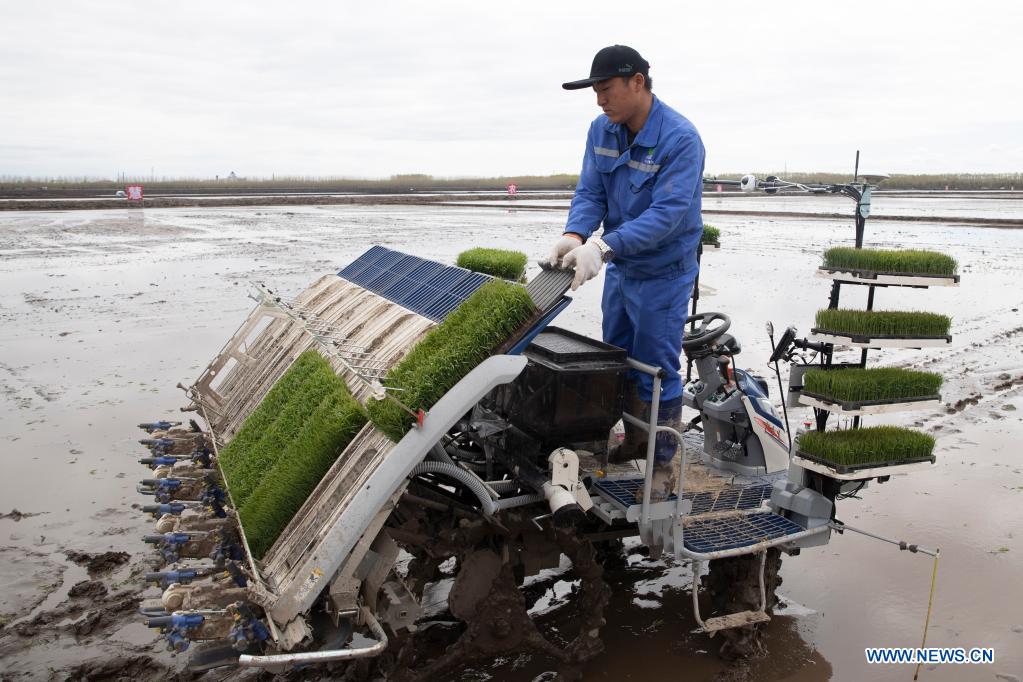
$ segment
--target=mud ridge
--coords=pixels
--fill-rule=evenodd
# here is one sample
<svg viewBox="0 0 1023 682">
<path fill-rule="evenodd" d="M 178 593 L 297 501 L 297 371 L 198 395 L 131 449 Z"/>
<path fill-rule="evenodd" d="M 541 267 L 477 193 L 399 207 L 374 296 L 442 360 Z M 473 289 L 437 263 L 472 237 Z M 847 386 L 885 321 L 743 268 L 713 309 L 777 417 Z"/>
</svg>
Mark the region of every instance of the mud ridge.
<svg viewBox="0 0 1023 682">
<path fill-rule="evenodd" d="M 165 666 L 159 663 L 149 656 L 143 655 L 133 655 L 83 663 L 65 671 L 68 680 L 87 682 L 95 682 L 111 680 L 132 680 L 149 679 L 180 680 L 190 678 L 173 672 Z"/>
<path fill-rule="evenodd" d="M 12 511 L 8 513 L 0 514 L 0 519 L 9 519 L 18 522 L 25 518 L 29 518 L 48 513 L 46 512 L 37 512 L 33 513 L 29 512 L 22 512 L 17 509 L 12 509 Z"/>
<path fill-rule="evenodd" d="M 99 553 L 91 553 L 72 550 L 65 550 L 65 556 L 76 565 L 85 566 L 90 576 L 106 573 L 128 562 L 131 556 L 126 552 L 110 551 Z"/>
</svg>

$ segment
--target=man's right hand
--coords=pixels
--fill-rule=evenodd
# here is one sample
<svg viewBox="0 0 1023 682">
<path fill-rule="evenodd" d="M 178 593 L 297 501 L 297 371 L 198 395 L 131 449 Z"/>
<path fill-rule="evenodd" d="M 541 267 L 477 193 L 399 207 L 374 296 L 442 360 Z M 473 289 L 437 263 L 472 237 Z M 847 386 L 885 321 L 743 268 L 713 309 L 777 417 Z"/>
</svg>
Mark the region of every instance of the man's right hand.
<svg viewBox="0 0 1023 682">
<path fill-rule="evenodd" d="M 561 260 L 566 254 L 582 244 L 583 240 L 580 236 L 574 233 L 564 233 L 556 243 L 551 251 L 547 262 L 553 267 L 557 267 L 561 266 Z"/>
</svg>

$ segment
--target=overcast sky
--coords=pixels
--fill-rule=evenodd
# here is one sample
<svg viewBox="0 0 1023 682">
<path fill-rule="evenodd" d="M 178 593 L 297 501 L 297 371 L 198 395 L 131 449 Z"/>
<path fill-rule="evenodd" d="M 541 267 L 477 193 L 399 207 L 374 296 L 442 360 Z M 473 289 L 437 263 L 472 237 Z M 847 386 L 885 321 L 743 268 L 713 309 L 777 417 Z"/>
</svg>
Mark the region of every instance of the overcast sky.
<svg viewBox="0 0 1023 682">
<path fill-rule="evenodd" d="M 650 62 L 655 94 L 695 122 L 705 141 L 708 173 L 777 169 L 851 171 L 855 149 L 862 149 L 864 171 L 899 172 L 1023 172 L 1023 4 L 1012 2 L 677 2 L 666 3 L 534 2 L 114 2 L 4 2 L 0 7 L 0 175 L 113 177 L 119 172 L 164 176 L 268 176 L 272 174 L 377 177 L 416 172 L 445 176 L 577 173 L 588 123 L 598 112 L 592 91 L 562 91 L 560 82 L 586 77 L 594 51 L 613 42 L 632 45 Z"/>
</svg>

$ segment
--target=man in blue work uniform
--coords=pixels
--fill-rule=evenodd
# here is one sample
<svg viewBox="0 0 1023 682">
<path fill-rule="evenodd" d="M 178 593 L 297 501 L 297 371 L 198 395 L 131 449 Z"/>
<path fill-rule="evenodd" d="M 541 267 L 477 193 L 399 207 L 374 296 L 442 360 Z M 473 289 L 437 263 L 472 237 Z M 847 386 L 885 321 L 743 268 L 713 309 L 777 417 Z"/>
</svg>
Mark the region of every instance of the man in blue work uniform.
<svg viewBox="0 0 1023 682">
<path fill-rule="evenodd" d="M 682 384 L 679 374 L 682 336 L 693 285 L 698 272 L 697 251 L 702 232 L 701 198 L 705 153 L 701 138 L 690 121 L 660 101 L 652 92 L 648 63 L 631 47 L 616 45 L 599 50 L 593 61 L 589 78 L 562 84 L 568 91 L 592 86 L 603 113 L 592 122 L 588 134 L 582 169 L 565 229 L 549 256 L 551 264 L 575 269 L 573 291 L 607 265 L 602 303 L 604 341 L 623 348 L 635 359 L 664 369 L 668 374 L 662 383 L 658 422 L 676 427 L 681 426 Z M 662 433 L 655 440 L 654 496 L 662 500 L 674 492 L 676 440 Z M 648 414 L 653 385 L 651 376 L 634 371 L 626 410 L 641 419 Z M 626 440 L 612 455 L 617 461 L 645 456 L 645 433 L 626 423 Z M 593 234 L 603 224 L 601 237 Z"/>
</svg>

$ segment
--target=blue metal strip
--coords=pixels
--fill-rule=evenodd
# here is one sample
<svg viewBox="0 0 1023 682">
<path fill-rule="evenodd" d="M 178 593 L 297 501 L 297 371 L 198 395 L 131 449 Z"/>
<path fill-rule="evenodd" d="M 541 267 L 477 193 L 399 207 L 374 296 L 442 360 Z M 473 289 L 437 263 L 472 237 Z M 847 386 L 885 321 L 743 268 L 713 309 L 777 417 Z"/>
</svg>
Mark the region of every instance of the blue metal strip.
<svg viewBox="0 0 1023 682">
<path fill-rule="evenodd" d="M 409 279 L 419 282 L 425 283 L 431 277 L 444 268 L 445 266 L 435 262 L 421 259 L 420 265 L 408 274 Z"/>
<path fill-rule="evenodd" d="M 387 252 L 382 254 L 378 260 L 374 262 L 374 265 L 385 269 L 389 268 L 395 264 L 405 256 L 403 253 L 394 251 L 387 250 Z"/>
<path fill-rule="evenodd" d="M 399 304 L 404 305 L 403 300 L 406 296 L 418 290 L 423 286 L 422 283 L 406 277 L 397 279 L 397 280 L 381 292 L 384 297 Z"/>
<path fill-rule="evenodd" d="M 348 266 L 340 271 L 338 274 L 352 282 L 352 277 L 356 275 L 364 269 L 368 265 L 376 261 L 382 254 L 388 250 L 383 247 L 374 246 L 360 256 Z"/>
<path fill-rule="evenodd" d="M 403 297 L 394 301 L 405 307 L 418 312 L 424 310 L 442 295 L 441 291 L 433 287 L 422 285 L 421 287 L 408 293 Z"/>
<path fill-rule="evenodd" d="M 431 319 L 438 321 L 443 319 L 464 301 L 462 298 L 448 294 L 443 294 L 422 311 L 423 315 Z"/>
<path fill-rule="evenodd" d="M 350 281 L 365 269 L 369 263 L 365 253 L 339 272 L 339 275 Z"/>
<path fill-rule="evenodd" d="M 485 283 L 491 280 L 489 276 L 456 267 L 447 266 L 415 256 L 377 246 L 373 246 L 349 265 L 339 271 L 338 275 L 355 284 L 435 321 L 441 321 Z"/>
</svg>

